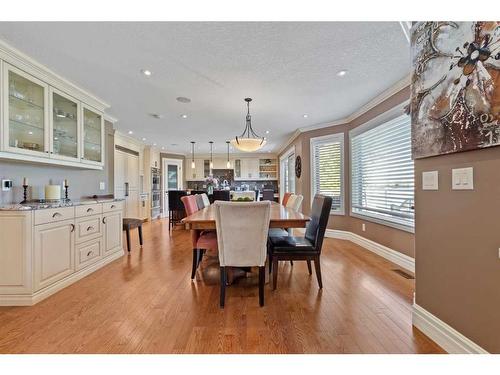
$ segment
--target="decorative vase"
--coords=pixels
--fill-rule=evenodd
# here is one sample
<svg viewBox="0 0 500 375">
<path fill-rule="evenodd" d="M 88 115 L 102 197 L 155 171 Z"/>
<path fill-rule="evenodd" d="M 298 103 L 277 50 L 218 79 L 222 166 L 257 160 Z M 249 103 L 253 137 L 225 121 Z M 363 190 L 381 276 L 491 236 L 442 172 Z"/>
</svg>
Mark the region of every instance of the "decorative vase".
<svg viewBox="0 0 500 375">
<path fill-rule="evenodd" d="M 209 195 L 213 194 L 213 191 L 214 189 L 212 185 L 210 185 L 207 187 L 208 193 Z"/>
</svg>

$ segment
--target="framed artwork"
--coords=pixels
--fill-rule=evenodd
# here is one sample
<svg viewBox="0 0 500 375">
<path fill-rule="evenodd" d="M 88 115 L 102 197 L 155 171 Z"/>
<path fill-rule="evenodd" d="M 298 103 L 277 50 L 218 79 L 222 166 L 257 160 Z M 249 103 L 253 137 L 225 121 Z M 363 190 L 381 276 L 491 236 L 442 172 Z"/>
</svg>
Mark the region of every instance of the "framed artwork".
<svg viewBox="0 0 500 375">
<path fill-rule="evenodd" d="M 413 25 L 411 36 L 412 66 L 411 90 L 412 150 L 414 158 L 419 158 L 483 148 L 500 145 L 500 20 L 490 22 L 419 22 Z"/>
</svg>

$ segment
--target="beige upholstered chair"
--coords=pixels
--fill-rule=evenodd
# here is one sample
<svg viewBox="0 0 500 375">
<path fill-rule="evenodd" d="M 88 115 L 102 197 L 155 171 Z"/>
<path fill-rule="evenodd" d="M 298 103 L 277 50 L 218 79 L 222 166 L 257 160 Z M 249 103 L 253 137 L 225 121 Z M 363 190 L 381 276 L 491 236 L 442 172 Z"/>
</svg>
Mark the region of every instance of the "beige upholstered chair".
<svg viewBox="0 0 500 375">
<path fill-rule="evenodd" d="M 226 202 L 218 201 L 214 203 L 215 205 L 215 211 L 219 256 L 221 276 L 220 297 L 220 306 L 224 307 L 225 298 L 226 276 L 226 267 L 242 267 L 259 266 L 259 303 L 262 307 L 264 303 L 265 266 L 267 251 L 267 241 L 270 218 L 270 201 L 256 202 Z"/>
<path fill-rule="evenodd" d="M 287 208 L 290 208 L 296 211 L 299 211 L 301 205 L 303 200 L 303 196 L 299 194 L 299 195 L 292 194 L 289 198 L 286 205 Z"/>
<path fill-rule="evenodd" d="M 209 199 L 206 193 L 202 193 L 201 196 L 205 207 L 207 207 L 211 204 L 210 203 Z"/>
</svg>

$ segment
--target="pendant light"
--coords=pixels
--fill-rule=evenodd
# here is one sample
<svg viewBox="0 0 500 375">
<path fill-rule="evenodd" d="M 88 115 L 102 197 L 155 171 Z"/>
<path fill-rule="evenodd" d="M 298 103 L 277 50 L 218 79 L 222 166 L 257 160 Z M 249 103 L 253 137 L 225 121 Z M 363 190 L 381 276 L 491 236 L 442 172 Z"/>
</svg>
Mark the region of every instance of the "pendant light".
<svg viewBox="0 0 500 375">
<path fill-rule="evenodd" d="M 256 134 L 252 127 L 251 122 L 251 117 L 249 109 L 249 105 L 252 100 L 251 98 L 244 98 L 247 105 L 246 125 L 244 131 L 240 136 L 236 136 L 234 140 L 231 140 L 231 144 L 238 149 L 245 152 L 253 152 L 258 150 L 262 148 L 266 143 L 266 139 Z"/>
<path fill-rule="evenodd" d="M 227 147 L 227 161 L 226 166 L 228 169 L 232 166 L 231 165 L 229 157 L 229 149 L 230 141 L 226 141 Z"/>
<path fill-rule="evenodd" d="M 212 171 L 213 167 L 213 141 L 209 141 L 210 147 L 210 168 Z"/>
<path fill-rule="evenodd" d="M 194 156 L 195 150 L 194 152 L 195 142 L 193 141 L 191 141 L 192 149 L 192 159 L 191 168 L 194 169 L 195 169 L 195 163 Z"/>
</svg>

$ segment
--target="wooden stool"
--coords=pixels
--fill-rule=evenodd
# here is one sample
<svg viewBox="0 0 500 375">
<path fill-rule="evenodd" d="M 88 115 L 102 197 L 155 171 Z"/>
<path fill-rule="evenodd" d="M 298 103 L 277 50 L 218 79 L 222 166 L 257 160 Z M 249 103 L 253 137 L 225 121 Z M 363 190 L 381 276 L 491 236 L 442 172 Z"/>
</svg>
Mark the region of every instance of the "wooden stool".
<svg viewBox="0 0 500 375">
<path fill-rule="evenodd" d="M 127 249 L 129 253 L 130 251 L 130 230 L 138 227 L 139 241 L 141 248 L 143 244 L 142 231 L 142 225 L 143 221 L 141 219 L 133 218 L 123 218 L 123 228 L 126 232 L 127 242 Z"/>
</svg>

